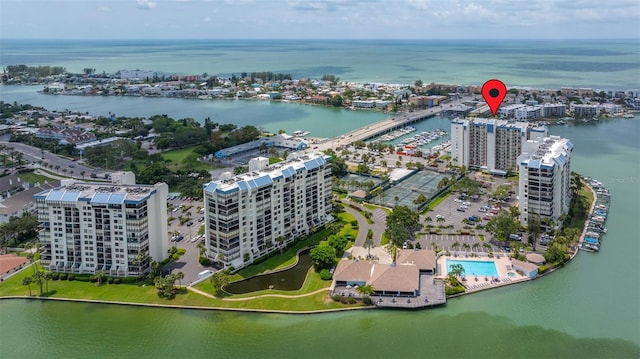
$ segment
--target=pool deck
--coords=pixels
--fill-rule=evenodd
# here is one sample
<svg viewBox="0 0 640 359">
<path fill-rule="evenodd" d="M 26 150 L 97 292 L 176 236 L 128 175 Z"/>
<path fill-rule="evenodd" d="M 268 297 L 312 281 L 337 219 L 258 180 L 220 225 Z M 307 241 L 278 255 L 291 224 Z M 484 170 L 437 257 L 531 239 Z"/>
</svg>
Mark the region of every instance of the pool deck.
<svg viewBox="0 0 640 359">
<path fill-rule="evenodd" d="M 496 282 L 490 278 L 485 279 L 486 277 L 481 275 L 475 276 L 471 273 L 464 273 L 466 279 L 462 282 L 466 289 L 466 293 L 470 293 L 479 291 L 503 286 L 520 282 L 531 280 L 532 278 L 518 274 L 512 267 L 511 259 L 509 255 L 495 255 L 491 258 L 486 255 L 480 255 L 476 257 L 462 255 L 452 256 L 446 256 L 442 255 L 437 258 L 438 273 L 444 278 L 448 272 L 445 264 L 447 259 L 453 260 L 472 261 L 484 262 L 491 261 L 495 263 L 498 276 Z M 513 273 L 510 277 L 508 273 Z"/>
</svg>

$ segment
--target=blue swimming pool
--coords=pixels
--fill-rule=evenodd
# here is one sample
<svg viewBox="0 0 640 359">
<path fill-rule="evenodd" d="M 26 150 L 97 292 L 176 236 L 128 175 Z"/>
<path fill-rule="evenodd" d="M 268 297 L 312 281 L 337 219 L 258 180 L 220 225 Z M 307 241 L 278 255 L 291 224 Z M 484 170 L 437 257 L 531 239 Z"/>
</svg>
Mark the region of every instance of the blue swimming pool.
<svg viewBox="0 0 640 359">
<path fill-rule="evenodd" d="M 474 275 L 482 276 L 497 277 L 498 275 L 495 263 L 492 261 L 480 261 L 460 260 L 456 260 L 446 259 L 446 272 L 448 273 L 451 265 L 455 264 L 459 264 L 463 266 L 464 270 L 464 276 L 476 276 Z"/>
</svg>

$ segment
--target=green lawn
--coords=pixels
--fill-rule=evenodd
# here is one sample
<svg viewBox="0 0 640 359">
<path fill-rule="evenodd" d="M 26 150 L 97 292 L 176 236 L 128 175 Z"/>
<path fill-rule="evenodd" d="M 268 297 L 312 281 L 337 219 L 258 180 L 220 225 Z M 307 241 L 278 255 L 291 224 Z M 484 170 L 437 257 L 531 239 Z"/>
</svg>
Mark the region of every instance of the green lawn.
<svg viewBox="0 0 640 359">
<path fill-rule="evenodd" d="M 182 169 L 187 165 L 183 162 L 189 155 L 193 153 L 194 146 L 184 148 L 171 150 L 166 152 L 161 153 L 162 158 L 166 161 L 170 161 L 166 165 L 172 170 L 178 170 Z M 193 170 L 208 170 L 212 169 L 211 164 L 200 162 L 195 166 L 190 168 Z M 215 165 L 213 168 L 217 168 Z"/>
<path fill-rule="evenodd" d="M 380 209 L 384 210 L 388 215 L 389 213 L 390 215 L 391 211 L 389 208 L 373 204 L 369 203 L 364 203 L 364 207 L 370 210 Z"/>
<path fill-rule="evenodd" d="M 573 215 L 569 228 L 575 228 L 581 231 L 583 230 L 585 222 L 587 218 L 588 212 L 594 199 L 593 193 L 589 189 L 585 184 L 578 192 L 576 196 L 572 199 L 571 204 Z"/>
<path fill-rule="evenodd" d="M 28 182 L 32 184 L 38 183 L 38 182 L 42 184 L 46 181 L 50 181 L 55 180 L 52 178 L 47 176 L 36 174 L 32 172 L 24 172 L 26 173 L 21 173 L 17 174 L 18 179 L 19 178 L 23 181 Z"/>
<path fill-rule="evenodd" d="M 252 299 L 240 301 L 230 301 L 214 299 L 191 292 L 177 295 L 174 299 L 169 300 L 158 297 L 155 287 L 150 285 L 142 286 L 130 284 L 105 284 L 98 286 L 94 283 L 88 282 L 60 280 L 51 280 L 48 285 L 50 290 L 44 296 L 54 298 L 67 298 L 138 303 L 145 303 L 165 305 L 199 306 L 217 308 L 235 308 L 304 311 L 343 308 L 360 306 L 362 304 L 346 305 L 335 302 L 329 297 L 328 291 L 322 291 L 312 295 L 296 298 L 269 297 Z M 34 273 L 31 266 L 0 284 L 0 296 L 29 296 L 29 288 L 21 284 L 21 279 Z M 290 292 L 267 291 L 253 293 L 247 296 L 266 294 L 270 292 L 279 294 L 292 295 L 301 294 L 330 286 L 330 281 L 322 281 L 317 274 L 311 269 L 301 290 Z M 33 296 L 39 296 L 39 286 L 35 283 L 30 286 Z M 205 282 L 200 289 L 209 291 L 206 285 L 210 282 Z M 236 298 L 241 296 L 232 296 Z"/>
<path fill-rule="evenodd" d="M 345 211 L 338 214 L 338 218 L 344 225 L 338 234 L 344 236 L 348 236 L 355 241 L 358 234 L 359 228 L 353 228 L 350 222 L 356 220 L 355 216 Z"/>
</svg>

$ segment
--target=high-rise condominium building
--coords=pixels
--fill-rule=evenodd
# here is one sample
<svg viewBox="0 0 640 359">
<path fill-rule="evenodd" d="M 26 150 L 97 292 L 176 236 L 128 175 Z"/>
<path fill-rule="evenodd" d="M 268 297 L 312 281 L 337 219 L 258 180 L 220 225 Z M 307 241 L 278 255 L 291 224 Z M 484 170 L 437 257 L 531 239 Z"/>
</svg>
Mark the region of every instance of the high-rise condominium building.
<svg viewBox="0 0 640 359">
<path fill-rule="evenodd" d="M 512 123 L 502 120 L 478 118 L 474 119 L 458 119 L 451 122 L 451 153 L 453 164 L 462 165 L 470 169 L 487 169 L 498 174 L 504 174 L 510 170 L 516 171 L 518 167 L 517 158 L 521 154 L 522 143 L 531 138 L 547 136 L 547 128 L 543 126 L 533 127 L 525 122 Z"/>
<path fill-rule="evenodd" d="M 331 172 L 330 157 L 322 154 L 308 154 L 297 157 L 293 154 L 285 161 L 272 165 L 268 165 L 268 159 L 260 157 L 249 161 L 249 172 L 236 176 L 226 173 L 218 180 L 204 185 L 204 193 L 206 224 L 206 253 L 209 258 L 226 266 L 242 267 L 307 233 L 313 228 L 325 224 L 331 217 Z"/>
<path fill-rule="evenodd" d="M 519 166 L 519 199 L 520 219 L 522 224 L 527 224 L 531 216 L 539 216 L 541 223 L 550 223 L 555 222 L 555 228 L 560 224 L 560 216 L 569 212 L 571 196 L 570 183 L 571 179 L 570 160 L 573 145 L 568 139 L 555 136 L 527 140 L 523 145 L 523 154 L 518 158 Z"/>
<path fill-rule="evenodd" d="M 136 185 L 133 172 L 121 172 L 112 174 L 113 183 L 93 183 L 63 180 L 60 187 L 44 191 L 34 195 L 36 201 L 39 225 L 39 239 L 44 249 L 41 255 L 41 262 L 43 267 L 56 272 L 79 273 L 89 273 L 94 274 L 101 271 L 110 276 L 135 276 L 149 271 L 151 259 L 160 261 L 166 258 L 168 249 L 167 208 L 166 201 L 169 187 L 163 183 L 152 185 Z"/>
</svg>

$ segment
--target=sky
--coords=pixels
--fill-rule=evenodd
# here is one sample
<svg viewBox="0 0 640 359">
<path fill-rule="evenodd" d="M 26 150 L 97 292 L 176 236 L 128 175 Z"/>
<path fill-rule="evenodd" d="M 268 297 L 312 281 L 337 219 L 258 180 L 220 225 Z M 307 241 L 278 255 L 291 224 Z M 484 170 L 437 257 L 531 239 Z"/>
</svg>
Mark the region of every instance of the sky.
<svg viewBox="0 0 640 359">
<path fill-rule="evenodd" d="M 318 0 L 314 1 L 280 0 L 0 0 L 0 39 L 285 39 L 557 39 L 640 38 L 640 0 L 429 0 Z"/>
</svg>

